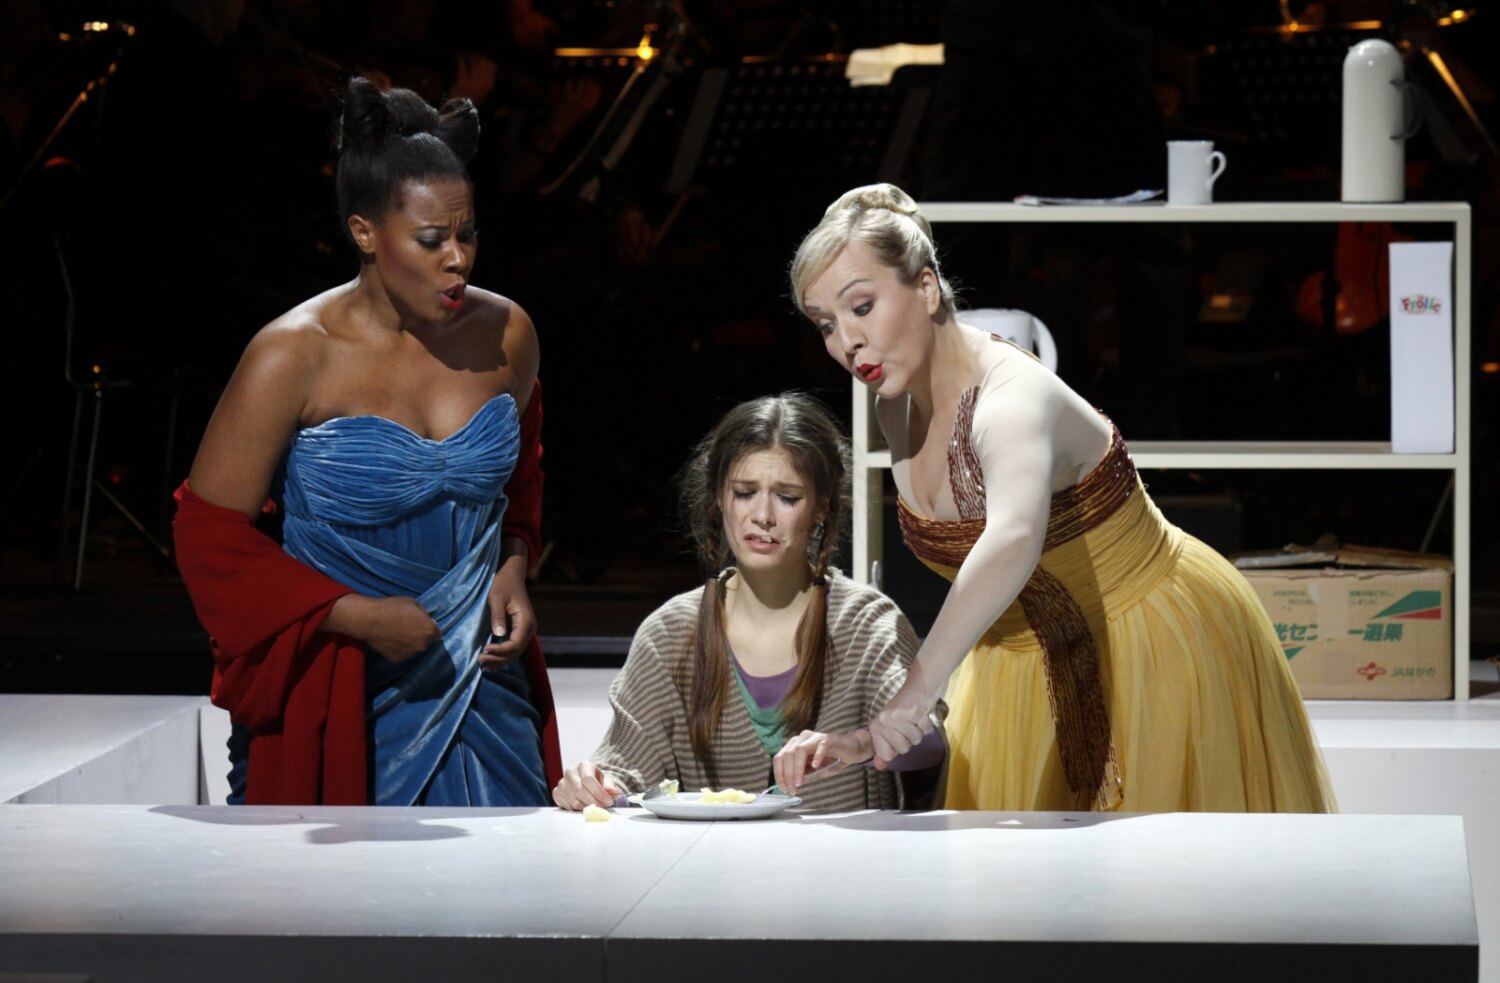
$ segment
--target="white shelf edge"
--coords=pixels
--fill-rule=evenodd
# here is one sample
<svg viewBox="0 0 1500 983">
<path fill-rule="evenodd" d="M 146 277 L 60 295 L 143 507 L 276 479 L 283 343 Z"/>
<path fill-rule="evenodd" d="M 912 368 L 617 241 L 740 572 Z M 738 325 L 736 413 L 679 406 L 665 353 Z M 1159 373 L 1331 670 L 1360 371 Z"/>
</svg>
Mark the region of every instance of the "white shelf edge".
<svg viewBox="0 0 1500 983">
<path fill-rule="evenodd" d="M 1311 444 L 1301 447 L 1294 444 L 1247 444 L 1225 450 L 1208 450 L 1203 448 L 1226 446 L 1222 444 L 1204 444 L 1195 448 L 1188 444 L 1169 444 L 1153 442 L 1139 442 L 1131 446 L 1131 456 L 1138 469 L 1272 470 L 1279 469 L 1324 470 L 1454 470 L 1459 466 L 1456 454 L 1398 454 L 1385 450 L 1370 450 L 1389 445 L 1360 443 L 1342 444 Z M 856 468 L 865 470 L 888 469 L 892 464 L 889 450 L 859 452 L 856 456 Z"/>
<path fill-rule="evenodd" d="M 1248 222 L 1284 223 L 1351 222 L 1418 222 L 1453 223 L 1458 213 L 1467 213 L 1470 206 L 1463 202 L 1419 203 L 1270 202 L 1243 202 L 1174 207 L 1161 202 L 1127 205 L 1083 206 L 1032 206 L 987 202 L 921 202 L 918 206 L 929 222 L 1094 223 L 1126 223 L 1159 222 L 1165 223 Z"/>
<path fill-rule="evenodd" d="M 1458 455 L 1451 453 L 1394 453 L 1387 442 L 1235 442 L 1229 443 L 1140 441 L 1130 445 L 1131 456 L 1138 468 L 1246 469 L 1365 470 L 1455 470 L 1458 466 Z"/>
</svg>

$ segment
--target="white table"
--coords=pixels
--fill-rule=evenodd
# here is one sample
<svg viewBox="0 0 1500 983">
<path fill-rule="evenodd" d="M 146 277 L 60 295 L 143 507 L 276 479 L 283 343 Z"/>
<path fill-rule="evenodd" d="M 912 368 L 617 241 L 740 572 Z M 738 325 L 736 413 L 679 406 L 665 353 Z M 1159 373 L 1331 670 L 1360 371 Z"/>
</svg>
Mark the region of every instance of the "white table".
<svg viewBox="0 0 1500 983">
<path fill-rule="evenodd" d="M 829 980 L 1012 978 L 1078 979 L 1097 974 L 1166 980 L 1475 980 L 1478 943 L 1461 820 L 1457 817 L 1166 814 L 1113 817 L 1050 813 L 859 813 L 789 816 L 759 823 L 673 823 L 632 811 L 599 825 L 553 810 L 462 810 L 0 805 L 0 973 L 91 973 L 98 982 L 175 979 L 258 980 L 338 979 Z"/>
</svg>

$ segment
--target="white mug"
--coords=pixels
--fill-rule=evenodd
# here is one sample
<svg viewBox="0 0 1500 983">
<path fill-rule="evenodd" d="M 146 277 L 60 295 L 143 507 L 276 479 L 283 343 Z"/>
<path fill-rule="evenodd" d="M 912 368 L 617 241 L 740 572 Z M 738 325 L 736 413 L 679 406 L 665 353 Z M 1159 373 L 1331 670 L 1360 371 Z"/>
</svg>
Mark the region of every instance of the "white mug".
<svg viewBox="0 0 1500 983">
<path fill-rule="evenodd" d="M 1034 353 L 1050 370 L 1057 371 L 1057 351 L 1054 339 L 1043 322 L 1029 313 L 1021 310 L 990 308 L 960 311 L 958 317 L 960 323 L 1004 338 L 1024 349 Z"/>
<path fill-rule="evenodd" d="M 1212 202 L 1212 186 L 1228 165 L 1224 153 L 1214 150 L 1212 141 L 1169 141 L 1167 145 L 1168 159 L 1168 203 L 1176 205 L 1206 204 Z"/>
</svg>

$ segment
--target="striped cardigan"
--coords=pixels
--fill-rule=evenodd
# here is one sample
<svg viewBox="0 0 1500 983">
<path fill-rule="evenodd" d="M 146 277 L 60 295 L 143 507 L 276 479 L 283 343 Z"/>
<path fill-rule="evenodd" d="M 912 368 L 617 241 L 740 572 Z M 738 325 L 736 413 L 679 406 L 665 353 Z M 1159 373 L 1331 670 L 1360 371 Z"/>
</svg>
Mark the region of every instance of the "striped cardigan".
<svg viewBox="0 0 1500 983">
<path fill-rule="evenodd" d="M 683 790 L 732 787 L 758 793 L 774 781 L 772 758 L 760 745 L 742 700 L 731 687 L 714 748 L 714 773 L 693 754 L 688 725 L 688 696 L 702 587 L 673 597 L 649 616 L 636 632 L 626 663 L 609 688 L 613 721 L 592 760 L 625 792 L 639 792 L 654 787 L 665 778 L 678 779 Z M 875 589 L 858 583 L 831 571 L 827 610 L 830 650 L 815 731 L 844 731 L 863 726 L 896 693 L 918 648 L 914 630 L 892 600 Z M 904 802 L 896 774 L 867 767 L 855 767 L 805 785 L 800 793 L 809 809 L 900 808 Z"/>
</svg>

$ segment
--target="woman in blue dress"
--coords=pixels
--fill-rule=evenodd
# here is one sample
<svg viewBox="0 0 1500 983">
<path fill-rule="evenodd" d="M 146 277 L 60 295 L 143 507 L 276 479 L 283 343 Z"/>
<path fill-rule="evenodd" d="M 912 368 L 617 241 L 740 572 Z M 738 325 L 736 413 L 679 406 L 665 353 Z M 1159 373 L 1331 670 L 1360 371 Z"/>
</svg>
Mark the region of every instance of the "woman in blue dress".
<svg viewBox="0 0 1500 983">
<path fill-rule="evenodd" d="M 468 100 L 451 100 L 438 111 L 407 90 L 385 91 L 358 77 L 349 84 L 340 127 L 337 187 L 341 219 L 362 261 L 357 278 L 304 301 L 263 328 L 252 338 L 209 423 L 188 479 L 193 499 L 254 518 L 270 494 L 282 504 L 285 553 L 349 590 L 331 603 L 317 630 L 363 648 L 369 800 L 375 804 L 522 806 L 548 803 L 538 716 L 519 656 L 531 640 L 535 619 L 523 584 L 529 558 L 524 540 L 502 535 L 507 480 L 518 465 L 522 416 L 537 387 L 538 343 L 532 323 L 517 303 L 469 284 L 477 243 L 473 190 L 464 164 L 478 140 L 478 117 Z M 240 796 L 260 735 L 237 718 L 231 749 L 231 802 Z"/>
</svg>

